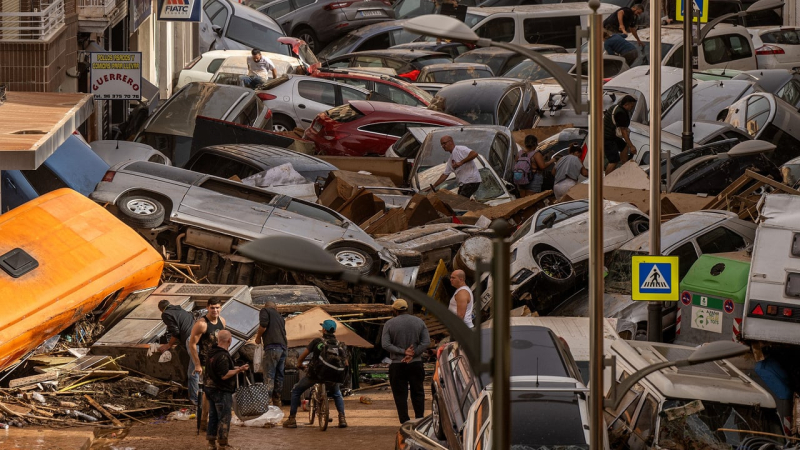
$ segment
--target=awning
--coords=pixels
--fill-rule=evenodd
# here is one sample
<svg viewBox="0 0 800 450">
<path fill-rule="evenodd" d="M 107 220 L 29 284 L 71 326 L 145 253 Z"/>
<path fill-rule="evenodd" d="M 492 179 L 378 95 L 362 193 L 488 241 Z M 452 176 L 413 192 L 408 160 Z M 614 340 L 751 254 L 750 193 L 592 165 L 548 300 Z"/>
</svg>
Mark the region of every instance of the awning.
<svg viewBox="0 0 800 450">
<path fill-rule="evenodd" d="M 6 102 L 0 106 L 0 170 L 32 170 L 38 168 L 93 112 L 92 94 L 37 93 L 31 92 L 7 92 Z"/>
</svg>

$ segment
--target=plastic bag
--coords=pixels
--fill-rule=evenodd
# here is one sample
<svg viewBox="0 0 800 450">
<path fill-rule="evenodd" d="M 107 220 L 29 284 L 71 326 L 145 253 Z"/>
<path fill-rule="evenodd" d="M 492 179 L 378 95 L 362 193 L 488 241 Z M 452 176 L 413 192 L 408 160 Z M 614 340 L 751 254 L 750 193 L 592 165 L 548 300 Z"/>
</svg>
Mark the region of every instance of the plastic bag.
<svg viewBox="0 0 800 450">
<path fill-rule="evenodd" d="M 256 373 L 261 373 L 263 370 L 263 358 L 264 354 L 263 343 L 256 345 L 256 348 L 254 352 L 253 361 L 253 371 Z"/>
<path fill-rule="evenodd" d="M 232 415 L 231 421 L 231 425 L 237 426 L 258 427 L 263 427 L 268 424 L 272 425 L 276 425 L 285 417 L 283 412 L 278 406 L 269 406 L 268 411 L 259 417 L 245 421 L 241 421 L 236 415 Z"/>
<path fill-rule="evenodd" d="M 242 183 L 246 185 L 258 187 L 283 186 L 289 185 L 304 184 L 309 183 L 306 179 L 294 169 L 291 163 L 285 163 L 242 179 Z"/>
<path fill-rule="evenodd" d="M 159 363 L 163 363 L 170 362 L 172 358 L 171 352 L 168 350 L 164 352 L 163 352 L 160 357 L 159 359 Z"/>
</svg>

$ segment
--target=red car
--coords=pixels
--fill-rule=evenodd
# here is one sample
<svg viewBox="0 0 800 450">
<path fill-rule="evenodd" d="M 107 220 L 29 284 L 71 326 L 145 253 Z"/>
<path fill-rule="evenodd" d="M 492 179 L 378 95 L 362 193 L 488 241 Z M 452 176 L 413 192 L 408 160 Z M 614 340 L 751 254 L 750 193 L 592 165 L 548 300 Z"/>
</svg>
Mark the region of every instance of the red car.
<svg viewBox="0 0 800 450">
<path fill-rule="evenodd" d="M 447 114 L 417 107 L 384 102 L 354 100 L 347 104 L 333 108 L 318 115 L 304 133 L 304 138 L 315 143 L 318 154 L 340 156 L 374 156 L 383 155 L 387 149 L 391 145 L 405 133 L 408 127 L 453 126 L 470 124 L 468 122 Z"/>
<path fill-rule="evenodd" d="M 330 79 L 341 83 L 358 86 L 381 95 L 391 102 L 406 105 L 428 107 L 433 97 L 429 93 L 410 83 L 387 75 L 368 73 L 357 68 L 349 68 L 345 69 L 326 69 L 315 71 L 311 76 Z"/>
</svg>

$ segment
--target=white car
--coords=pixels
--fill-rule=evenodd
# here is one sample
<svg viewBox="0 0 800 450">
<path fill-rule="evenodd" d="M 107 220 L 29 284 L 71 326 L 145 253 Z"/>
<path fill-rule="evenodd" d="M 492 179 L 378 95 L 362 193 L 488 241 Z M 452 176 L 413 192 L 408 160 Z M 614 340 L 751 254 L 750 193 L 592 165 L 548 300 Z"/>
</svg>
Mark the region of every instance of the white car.
<svg viewBox="0 0 800 450">
<path fill-rule="evenodd" d="M 180 73 L 176 89 L 179 89 L 188 83 L 197 81 L 204 82 L 211 81 L 215 74 L 223 65 L 227 61 L 234 57 L 240 60 L 244 60 L 247 57 L 251 56 L 251 50 L 212 50 L 199 56 L 186 65 Z M 301 65 L 300 61 L 295 57 L 276 53 L 262 52 L 262 56 L 270 59 L 275 64 L 279 75 L 280 75 Z"/>
<path fill-rule="evenodd" d="M 787 69 L 791 70 L 800 67 L 800 28 L 790 27 L 766 27 L 762 28 L 750 28 L 748 31 L 750 32 L 756 52 L 756 56 L 759 69 Z"/>
</svg>

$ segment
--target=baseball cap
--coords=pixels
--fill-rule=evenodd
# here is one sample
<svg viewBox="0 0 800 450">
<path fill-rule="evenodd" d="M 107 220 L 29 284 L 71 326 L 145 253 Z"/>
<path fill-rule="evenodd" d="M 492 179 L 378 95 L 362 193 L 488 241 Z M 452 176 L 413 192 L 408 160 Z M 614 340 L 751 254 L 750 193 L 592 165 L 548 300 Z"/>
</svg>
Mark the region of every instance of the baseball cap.
<svg viewBox="0 0 800 450">
<path fill-rule="evenodd" d="M 408 303 L 403 299 L 399 299 L 395 301 L 394 301 L 392 305 L 392 309 L 399 311 L 404 311 L 408 309 Z"/>
<path fill-rule="evenodd" d="M 327 319 L 320 324 L 325 331 L 328 332 L 335 332 L 337 328 L 337 325 L 335 321 L 330 319 Z"/>
</svg>

